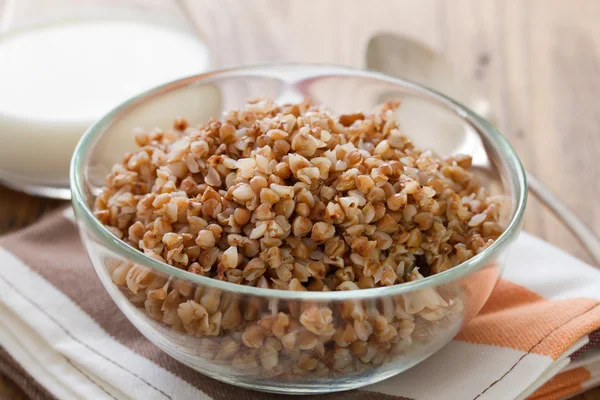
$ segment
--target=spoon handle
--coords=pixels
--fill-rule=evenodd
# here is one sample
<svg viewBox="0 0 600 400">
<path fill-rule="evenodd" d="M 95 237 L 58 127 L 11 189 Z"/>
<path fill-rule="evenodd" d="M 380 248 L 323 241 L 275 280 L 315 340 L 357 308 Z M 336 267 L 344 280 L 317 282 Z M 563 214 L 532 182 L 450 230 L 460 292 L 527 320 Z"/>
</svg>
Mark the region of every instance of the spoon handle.
<svg viewBox="0 0 600 400">
<path fill-rule="evenodd" d="M 542 182 L 529 172 L 527 172 L 528 185 L 531 192 L 555 214 L 561 221 L 578 239 L 595 261 L 597 266 L 600 266 L 600 238 L 570 209 Z"/>
</svg>

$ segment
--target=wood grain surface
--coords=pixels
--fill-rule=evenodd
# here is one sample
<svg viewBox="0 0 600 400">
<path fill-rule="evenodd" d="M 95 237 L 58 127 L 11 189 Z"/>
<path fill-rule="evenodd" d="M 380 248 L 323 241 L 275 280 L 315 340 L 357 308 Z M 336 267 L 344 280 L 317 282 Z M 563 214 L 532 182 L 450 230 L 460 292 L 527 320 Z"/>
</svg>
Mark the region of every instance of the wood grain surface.
<svg viewBox="0 0 600 400">
<path fill-rule="evenodd" d="M 366 51 L 370 38 L 384 32 L 409 36 L 444 54 L 451 62 L 473 80 L 490 101 L 497 125 L 514 146 L 526 167 L 546 183 L 594 229 L 600 233 L 599 181 L 600 172 L 600 67 L 600 0 L 423 0 L 419 1 L 407 0 L 256 0 L 249 2 L 230 0 L 181 0 L 216 56 L 216 67 L 283 61 L 334 63 L 364 68 Z M 0 235 L 35 221 L 46 211 L 57 207 L 61 202 L 32 197 L 0 187 Z M 592 261 L 571 234 L 531 195 L 525 218 L 525 229 L 588 262 Z M 0 395 L 12 399 L 25 398 L 13 386 L 0 378 Z M 600 389 L 581 395 L 578 399 L 600 399 Z"/>
</svg>

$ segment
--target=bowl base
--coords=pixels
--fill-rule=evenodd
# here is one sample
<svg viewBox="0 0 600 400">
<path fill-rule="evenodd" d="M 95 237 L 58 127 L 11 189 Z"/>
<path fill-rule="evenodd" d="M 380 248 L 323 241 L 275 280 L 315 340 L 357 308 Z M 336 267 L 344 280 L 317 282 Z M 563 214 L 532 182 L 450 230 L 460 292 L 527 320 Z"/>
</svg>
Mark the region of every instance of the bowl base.
<svg viewBox="0 0 600 400">
<path fill-rule="evenodd" d="M 231 385 L 256 391 L 279 394 L 296 395 L 312 395 L 332 393 L 364 388 L 400 374 L 420 363 L 446 345 L 448 341 L 446 335 L 442 339 L 436 341 L 422 351 L 412 355 L 409 360 L 397 361 L 362 375 L 353 375 L 346 377 L 325 378 L 313 383 L 305 383 L 282 379 L 278 382 L 271 379 L 263 381 L 255 376 L 228 376 L 217 371 L 211 371 L 194 364 L 183 359 L 176 352 L 171 352 L 169 348 L 160 347 L 162 350 L 182 363 L 208 377 Z"/>
</svg>

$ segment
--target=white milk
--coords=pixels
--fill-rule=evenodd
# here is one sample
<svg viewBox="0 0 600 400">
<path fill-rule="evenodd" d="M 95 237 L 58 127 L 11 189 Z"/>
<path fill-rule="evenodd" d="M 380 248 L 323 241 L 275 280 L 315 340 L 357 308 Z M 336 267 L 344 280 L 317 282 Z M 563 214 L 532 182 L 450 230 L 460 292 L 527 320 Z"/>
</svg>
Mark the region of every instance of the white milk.
<svg viewBox="0 0 600 400">
<path fill-rule="evenodd" d="M 210 65 L 209 53 L 204 44 L 191 34 L 163 26 L 139 21 L 119 20 L 84 20 L 41 26 L 33 29 L 12 33 L 0 38 L 0 179 L 15 186 L 65 186 L 68 182 L 68 168 L 74 147 L 82 134 L 92 122 L 124 100 L 140 92 L 173 79 L 206 71 Z"/>
</svg>

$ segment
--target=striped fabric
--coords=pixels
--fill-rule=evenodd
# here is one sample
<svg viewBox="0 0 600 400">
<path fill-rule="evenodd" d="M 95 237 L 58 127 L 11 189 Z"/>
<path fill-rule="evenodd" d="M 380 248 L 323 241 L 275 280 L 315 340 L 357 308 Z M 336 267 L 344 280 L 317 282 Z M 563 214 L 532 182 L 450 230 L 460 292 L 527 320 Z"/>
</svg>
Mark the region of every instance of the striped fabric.
<svg viewBox="0 0 600 400">
<path fill-rule="evenodd" d="M 243 390 L 205 377 L 167 356 L 141 335 L 122 315 L 105 292 L 87 259 L 68 212 L 51 215 L 30 228 L 0 239 L 0 347 L 0 371 L 25 389 L 32 398 L 87 399 L 274 399 L 280 396 Z M 600 337 L 600 271 L 527 234 L 523 234 L 517 243 L 510 265 L 483 310 L 452 342 L 424 362 L 400 375 L 361 390 L 323 396 L 327 398 L 364 399 L 558 399 L 568 397 L 600 383 L 600 349 L 596 346 Z"/>
</svg>

